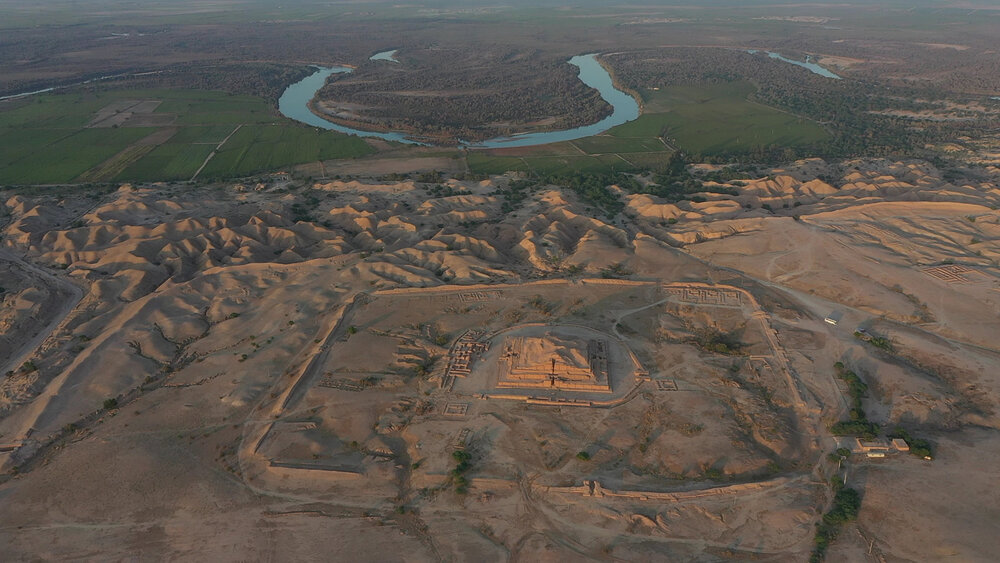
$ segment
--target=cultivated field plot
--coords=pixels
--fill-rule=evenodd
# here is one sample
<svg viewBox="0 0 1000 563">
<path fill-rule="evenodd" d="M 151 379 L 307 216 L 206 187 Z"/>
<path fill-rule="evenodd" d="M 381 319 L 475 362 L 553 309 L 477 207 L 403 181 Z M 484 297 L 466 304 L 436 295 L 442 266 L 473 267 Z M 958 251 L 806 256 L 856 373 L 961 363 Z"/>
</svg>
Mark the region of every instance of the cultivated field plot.
<svg viewBox="0 0 1000 563">
<path fill-rule="evenodd" d="M 0 183 L 58 183 L 94 181 L 158 181 L 191 179 L 201 169 L 199 176 L 213 178 L 244 175 L 322 159 L 351 158 L 375 152 L 360 138 L 301 126 L 281 117 L 261 98 L 191 90 L 134 90 L 97 93 L 49 94 L 0 104 Z"/>
<path fill-rule="evenodd" d="M 387 290 L 357 299 L 290 389 L 281 420 L 265 435 L 250 462 L 258 464 L 268 485 L 284 489 L 345 482 L 343 494 L 351 495 L 368 486 L 389 491 L 401 471 L 413 485 L 437 490 L 452 485 L 453 451 L 473 451 L 477 465 L 468 478 L 507 481 L 524 472 L 538 474 L 538 484 L 579 484 L 584 477 L 625 489 L 666 490 L 688 478 L 756 482 L 804 454 L 793 430 L 797 425 L 797 394 L 781 371 L 783 352 L 774 348 L 766 321 L 753 300 L 734 288 L 594 280 L 580 280 L 493 286 Z"/>
<path fill-rule="evenodd" d="M 622 143 L 666 137 L 668 141 L 693 154 L 711 154 L 746 151 L 759 147 L 808 145 L 827 140 L 829 136 L 824 129 L 813 122 L 746 99 L 755 89 L 750 83 L 736 82 L 732 83 L 694 86 L 674 86 L 660 90 L 647 90 L 642 93 L 644 100 L 644 112 L 637 120 L 613 128 L 607 134 L 621 139 Z"/>
<path fill-rule="evenodd" d="M 26 130 L 0 130 L 0 135 L 4 140 L 1 144 L 18 146 L 19 150 L 4 152 L 0 159 L 0 183 L 68 183 L 116 155 L 152 132 L 149 128 L 118 129 L 81 129 L 48 131 Z"/>
<path fill-rule="evenodd" d="M 307 128 L 268 124 L 241 127 L 221 148 L 202 172 L 203 177 L 221 177 L 246 175 L 265 170 L 274 170 L 290 164 L 360 156 L 373 151 L 360 138 Z"/>
<path fill-rule="evenodd" d="M 524 171 L 542 174 L 556 174 L 574 171 L 595 172 L 659 169 L 665 166 L 674 146 L 692 154 L 713 154 L 748 151 L 773 145 L 794 147 L 815 144 L 829 139 L 829 133 L 813 122 L 746 99 L 755 89 L 750 83 L 737 82 L 717 85 L 679 86 L 643 92 L 643 114 L 636 120 L 613 128 L 603 134 L 572 141 L 542 146 L 470 152 L 467 158 L 470 170 L 478 173 L 495 174 L 507 171 Z"/>
</svg>

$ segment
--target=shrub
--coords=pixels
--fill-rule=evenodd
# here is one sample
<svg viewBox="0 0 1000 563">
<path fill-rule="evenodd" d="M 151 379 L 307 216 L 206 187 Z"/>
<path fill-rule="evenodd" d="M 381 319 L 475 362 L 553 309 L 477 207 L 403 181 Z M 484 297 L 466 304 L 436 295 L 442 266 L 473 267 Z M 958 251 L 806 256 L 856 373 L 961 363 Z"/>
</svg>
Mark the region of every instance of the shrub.
<svg viewBox="0 0 1000 563">
<path fill-rule="evenodd" d="M 466 494 L 468 490 L 468 479 L 463 475 L 470 470 L 472 466 L 471 461 L 471 454 L 464 450 L 457 450 L 451 453 L 453 458 L 457 462 L 456 466 L 450 473 L 452 482 L 455 486 L 456 493 L 461 494 Z"/>
<path fill-rule="evenodd" d="M 632 275 L 633 271 L 629 269 L 622 263 L 615 263 L 608 267 L 601 270 L 601 277 L 607 279 L 616 279 L 626 277 Z"/>
<path fill-rule="evenodd" d="M 894 347 L 892 343 L 888 338 L 879 336 L 872 336 L 868 341 L 869 343 L 878 348 L 890 353 L 894 352 Z"/>
<path fill-rule="evenodd" d="M 738 355 L 744 346 L 739 340 L 736 332 L 724 333 L 711 328 L 707 328 L 697 332 L 696 337 L 696 344 L 704 350 L 725 355 Z"/>
<path fill-rule="evenodd" d="M 863 407 L 862 400 L 867 394 L 868 387 L 855 372 L 846 368 L 843 363 L 837 362 L 834 366 L 838 377 L 847 384 L 847 392 L 851 400 L 850 420 L 837 422 L 831 426 L 831 432 L 835 435 L 852 435 L 861 436 L 868 440 L 875 439 L 879 429 L 877 425 L 868 421 Z"/>
<path fill-rule="evenodd" d="M 104 410 L 112 410 L 118 407 L 118 402 L 116 398 L 109 398 L 104 400 L 103 405 Z"/>
<path fill-rule="evenodd" d="M 828 547 L 836 538 L 839 533 L 842 524 L 855 520 L 861 505 L 860 495 L 853 489 L 845 487 L 838 477 L 832 481 L 832 487 L 835 492 L 832 508 L 822 517 L 821 522 L 818 526 L 814 540 L 815 547 L 809 558 L 810 563 L 817 563 L 823 560 Z"/>
<path fill-rule="evenodd" d="M 832 425 L 830 429 L 831 433 L 838 436 L 859 436 L 867 440 L 872 440 L 878 435 L 878 426 L 872 422 L 866 421 L 841 421 Z"/>
<path fill-rule="evenodd" d="M 714 468 L 709 468 L 705 470 L 703 475 L 707 479 L 717 481 L 724 479 L 724 473 L 720 469 Z"/>
</svg>

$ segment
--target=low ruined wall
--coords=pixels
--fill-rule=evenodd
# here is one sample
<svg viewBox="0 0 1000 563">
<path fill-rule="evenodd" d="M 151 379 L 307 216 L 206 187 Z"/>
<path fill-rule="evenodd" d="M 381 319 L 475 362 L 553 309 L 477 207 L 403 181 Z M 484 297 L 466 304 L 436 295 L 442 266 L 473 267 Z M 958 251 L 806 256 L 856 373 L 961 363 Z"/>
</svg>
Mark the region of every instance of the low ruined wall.
<svg viewBox="0 0 1000 563">
<path fill-rule="evenodd" d="M 733 495 L 776 487 L 786 483 L 789 478 L 782 477 L 766 481 L 731 485 L 693 491 L 671 492 L 636 491 L 616 491 L 603 488 L 598 481 L 585 481 L 582 486 L 562 487 L 537 487 L 541 492 L 552 493 L 570 494 L 590 497 L 613 498 L 648 501 L 663 501 L 674 502 L 719 496 Z"/>
<path fill-rule="evenodd" d="M 272 463 L 266 468 L 266 473 L 270 476 L 284 478 L 307 479 L 311 481 L 339 482 L 359 479 L 363 477 L 362 473 L 333 468 L 327 468 L 320 466 L 313 466 L 302 464 L 280 463 Z"/>
</svg>

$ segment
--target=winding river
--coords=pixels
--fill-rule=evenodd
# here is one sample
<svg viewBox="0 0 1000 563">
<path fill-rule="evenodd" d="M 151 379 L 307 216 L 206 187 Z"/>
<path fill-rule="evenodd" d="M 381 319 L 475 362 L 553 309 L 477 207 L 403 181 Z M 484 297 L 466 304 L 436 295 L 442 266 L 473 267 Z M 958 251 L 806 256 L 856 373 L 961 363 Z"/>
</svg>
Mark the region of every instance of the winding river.
<svg viewBox="0 0 1000 563">
<path fill-rule="evenodd" d="M 527 133 L 492 139 L 477 143 L 462 143 L 468 148 L 493 148 L 524 147 L 578 139 L 599 134 L 613 127 L 636 119 L 639 115 L 639 105 L 632 96 L 616 88 L 610 75 L 596 59 L 596 54 L 573 56 L 568 62 L 579 68 L 579 78 L 584 84 L 598 90 L 602 98 L 612 106 L 613 111 L 611 115 L 593 124 L 559 131 Z M 315 73 L 288 87 L 279 100 L 279 112 L 289 118 L 316 127 L 364 137 L 370 137 L 410 144 L 422 145 L 426 144 L 407 137 L 404 133 L 366 131 L 338 125 L 315 114 L 309 108 L 310 102 L 333 74 L 353 72 L 352 68 L 340 66 L 327 68 L 318 68 Z M 378 54 L 386 56 L 377 60 L 390 60 L 395 51 Z"/>
<path fill-rule="evenodd" d="M 398 50 L 390 50 L 377 53 L 369 58 L 369 60 L 376 61 L 387 61 L 396 63 L 400 62 L 394 57 Z"/>
<path fill-rule="evenodd" d="M 818 75 L 839 80 L 843 78 L 812 61 L 810 55 L 805 62 L 787 58 L 776 52 L 763 51 L 771 58 L 805 68 Z M 755 54 L 762 51 L 750 49 L 745 52 Z"/>
<path fill-rule="evenodd" d="M 106 80 L 124 77 L 138 77 L 158 74 L 163 71 L 148 71 L 150 72 L 132 73 L 125 73 L 113 75 L 102 76 L 68 84 L 54 86 L 32 91 L 25 92 L 2 96 L 0 96 L 0 101 L 10 100 L 52 92 L 58 90 L 80 85 L 84 85 Z"/>
<path fill-rule="evenodd" d="M 290 86 L 284 91 L 278 102 L 279 112 L 289 118 L 316 127 L 364 137 L 368 137 L 419 145 L 425 144 L 407 138 L 404 134 L 396 132 L 385 132 L 363 131 L 339 125 L 322 118 L 311 111 L 309 107 L 309 103 L 321 88 L 325 85 L 327 78 L 334 74 L 352 72 L 353 68 L 339 66 L 327 68 L 318 68 L 317 72 Z"/>
</svg>

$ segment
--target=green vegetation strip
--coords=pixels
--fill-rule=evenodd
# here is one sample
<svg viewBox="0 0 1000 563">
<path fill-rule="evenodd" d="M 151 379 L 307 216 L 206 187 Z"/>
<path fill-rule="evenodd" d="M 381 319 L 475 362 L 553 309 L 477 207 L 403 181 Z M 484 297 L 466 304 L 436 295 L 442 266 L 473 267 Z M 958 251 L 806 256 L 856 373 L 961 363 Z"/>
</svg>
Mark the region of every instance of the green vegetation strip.
<svg viewBox="0 0 1000 563">
<path fill-rule="evenodd" d="M 456 462 L 456 466 L 450 473 L 451 480 L 455 487 L 455 492 L 463 495 L 467 493 L 469 483 L 465 475 L 472 467 L 471 462 L 471 454 L 463 450 L 457 450 L 452 453 L 453 458 Z"/>
<path fill-rule="evenodd" d="M 834 423 L 831 427 L 831 431 L 834 435 L 843 436 L 860 436 L 867 440 L 873 440 L 877 436 L 879 428 L 876 424 L 869 421 L 863 407 L 862 400 L 867 394 L 868 387 L 856 373 L 846 368 L 842 362 L 837 362 L 834 366 L 838 378 L 844 381 L 847 386 L 847 391 L 851 401 L 850 420 Z"/>
<path fill-rule="evenodd" d="M 814 540 L 814 549 L 809 559 L 810 563 L 818 563 L 824 560 L 827 550 L 839 534 L 841 526 L 846 523 L 856 520 L 861 504 L 861 498 L 856 490 L 846 487 L 840 477 L 833 477 L 831 484 L 834 494 L 833 504 L 829 511 L 824 514 L 818 526 Z"/>
<path fill-rule="evenodd" d="M 547 185 L 562 186 L 574 191 L 585 203 L 613 218 L 625 208 L 619 190 L 629 193 L 644 193 L 653 194 L 671 201 L 689 200 L 699 202 L 706 201 L 706 192 L 736 195 L 732 189 L 718 186 L 707 187 L 688 172 L 686 160 L 679 152 L 663 156 L 662 172 L 652 175 L 653 182 L 639 182 L 635 176 L 624 171 L 592 170 L 563 170 L 547 173 L 536 172 L 530 179 L 513 181 L 497 190 L 503 201 L 501 210 L 505 214 L 516 211 L 535 190 Z M 726 348 L 729 353 L 738 353 L 737 349 Z"/>
<path fill-rule="evenodd" d="M 509 156 L 493 154 L 481 151 L 473 151 L 468 154 L 467 161 L 470 171 L 475 174 L 500 174 L 510 171 L 528 172 L 542 175 L 584 173 L 600 173 L 634 171 L 647 168 L 655 168 L 657 164 L 666 162 L 666 153 L 651 153 L 642 166 L 636 166 L 631 154 L 620 157 L 616 154 L 586 155 L 580 153 L 561 155 L 529 156 Z"/>
<path fill-rule="evenodd" d="M 895 349 L 893 343 L 889 338 L 865 332 L 860 331 L 855 331 L 854 336 L 860 340 L 867 342 L 873 346 L 882 350 L 890 354 L 895 354 Z"/>
</svg>

